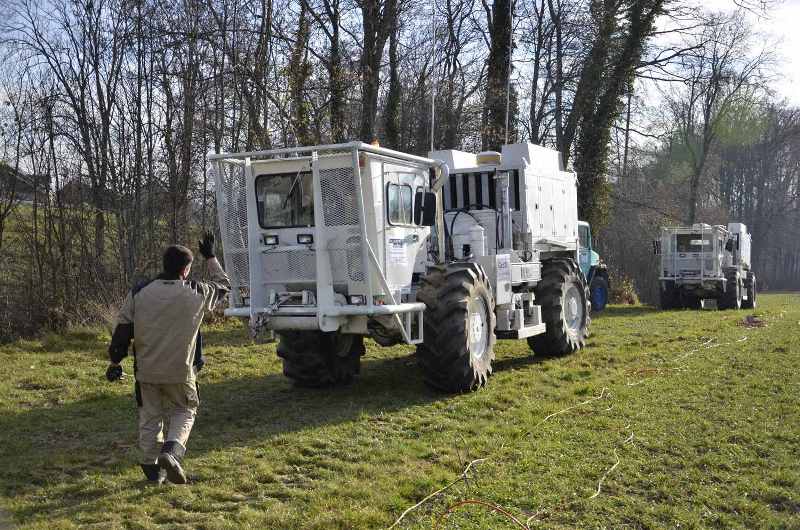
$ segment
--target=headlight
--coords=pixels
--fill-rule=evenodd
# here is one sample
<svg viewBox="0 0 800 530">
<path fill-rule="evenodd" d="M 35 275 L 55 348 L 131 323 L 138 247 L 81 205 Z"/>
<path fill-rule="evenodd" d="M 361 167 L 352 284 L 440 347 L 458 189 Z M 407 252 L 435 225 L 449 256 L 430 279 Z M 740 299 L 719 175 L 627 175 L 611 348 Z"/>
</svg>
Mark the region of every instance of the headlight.
<svg viewBox="0 0 800 530">
<path fill-rule="evenodd" d="M 263 237 L 263 241 L 264 245 L 269 246 L 274 246 L 278 245 L 279 241 L 279 239 L 277 235 L 264 235 Z"/>
<path fill-rule="evenodd" d="M 297 243 L 300 244 L 313 244 L 313 235 L 311 234 L 298 234 L 297 237 Z"/>
<path fill-rule="evenodd" d="M 362 295 L 353 295 L 349 297 L 350 299 L 350 303 L 353 305 L 365 305 L 366 303 L 366 296 Z"/>
</svg>

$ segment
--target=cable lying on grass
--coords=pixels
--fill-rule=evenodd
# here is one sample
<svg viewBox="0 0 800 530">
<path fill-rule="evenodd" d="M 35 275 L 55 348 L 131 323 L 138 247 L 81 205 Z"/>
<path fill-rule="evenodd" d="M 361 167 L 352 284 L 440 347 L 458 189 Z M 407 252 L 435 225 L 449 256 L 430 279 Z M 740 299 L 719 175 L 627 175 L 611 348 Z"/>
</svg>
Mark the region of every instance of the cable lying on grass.
<svg viewBox="0 0 800 530">
<path fill-rule="evenodd" d="M 454 512 L 459 508 L 468 505 L 478 505 L 489 509 L 490 511 L 499 513 L 511 521 L 517 526 L 525 530 L 529 530 L 529 527 L 523 523 L 507 510 L 502 507 L 492 503 L 476 499 L 465 499 L 449 507 L 436 521 L 433 526 L 434 530 L 438 529 L 442 521 L 449 515 Z"/>
<path fill-rule="evenodd" d="M 617 448 L 614 448 L 613 452 L 616 459 L 616 461 L 601 477 L 598 482 L 597 489 L 593 495 L 588 498 L 593 499 L 600 495 L 602 485 L 605 480 L 610 473 L 620 464 L 621 460 L 617 452 Z M 621 444 L 624 445 L 633 441 L 634 435 L 632 432 L 629 437 L 625 439 Z"/>
<path fill-rule="evenodd" d="M 470 473 L 478 464 L 483 463 L 495 457 L 507 447 L 513 447 L 517 442 L 533 433 L 533 431 L 551 419 L 574 409 L 581 407 L 610 396 L 607 387 L 602 387 L 600 394 L 581 402 L 550 414 L 537 423 L 533 428 L 513 439 L 511 444 L 504 443 L 499 447 L 497 451 L 485 457 L 472 460 L 465 467 L 455 480 L 428 495 L 418 502 L 404 511 L 389 528 L 389 530 L 396 527 L 407 515 L 443 493 L 460 482 L 468 479 Z M 477 501 L 473 504 L 491 505 L 483 501 Z M 528 528 L 523 525 L 522 528 Z"/>
</svg>

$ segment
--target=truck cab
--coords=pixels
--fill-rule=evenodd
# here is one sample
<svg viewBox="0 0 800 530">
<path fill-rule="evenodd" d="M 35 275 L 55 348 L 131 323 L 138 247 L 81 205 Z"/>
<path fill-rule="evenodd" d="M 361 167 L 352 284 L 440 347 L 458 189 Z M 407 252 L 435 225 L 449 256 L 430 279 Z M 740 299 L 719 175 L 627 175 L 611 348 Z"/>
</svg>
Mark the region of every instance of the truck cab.
<svg viewBox="0 0 800 530">
<path fill-rule="evenodd" d="M 584 221 L 578 221 L 579 249 L 579 266 L 585 277 L 589 286 L 591 307 L 592 311 L 598 312 L 603 310 L 608 303 L 610 284 L 608 276 L 607 266 L 603 263 L 599 255 L 593 248 L 590 224 Z"/>
</svg>

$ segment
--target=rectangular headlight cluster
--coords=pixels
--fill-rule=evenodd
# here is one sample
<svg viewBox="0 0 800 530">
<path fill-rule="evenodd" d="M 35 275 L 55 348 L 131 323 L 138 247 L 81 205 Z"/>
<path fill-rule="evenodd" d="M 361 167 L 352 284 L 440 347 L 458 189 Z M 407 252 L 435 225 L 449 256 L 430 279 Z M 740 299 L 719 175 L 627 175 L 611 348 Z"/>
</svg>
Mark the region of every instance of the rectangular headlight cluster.
<svg viewBox="0 0 800 530">
<path fill-rule="evenodd" d="M 300 244 L 313 244 L 313 235 L 311 234 L 298 234 L 297 237 L 297 243 Z"/>
</svg>

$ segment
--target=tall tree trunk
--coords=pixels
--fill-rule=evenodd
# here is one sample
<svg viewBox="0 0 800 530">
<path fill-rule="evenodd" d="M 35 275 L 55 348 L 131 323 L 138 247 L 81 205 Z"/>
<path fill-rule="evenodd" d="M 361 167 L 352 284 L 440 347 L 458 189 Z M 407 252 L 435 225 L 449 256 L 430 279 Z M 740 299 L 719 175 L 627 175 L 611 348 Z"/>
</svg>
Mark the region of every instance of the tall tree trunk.
<svg viewBox="0 0 800 530">
<path fill-rule="evenodd" d="M 389 89 L 385 107 L 384 122 L 385 146 L 395 149 L 400 149 L 400 114 L 401 92 L 402 88 L 400 83 L 399 72 L 400 64 L 398 53 L 399 28 L 396 26 L 390 34 L 389 41 Z"/>
<path fill-rule="evenodd" d="M 491 10 L 490 33 L 490 50 L 487 62 L 488 66 L 485 104 L 485 121 L 482 136 L 482 145 L 483 149 L 499 150 L 505 139 L 506 133 L 508 91 L 510 86 L 512 44 L 511 25 L 511 0 L 495 0 Z"/>
<path fill-rule="evenodd" d="M 311 67 L 307 58 L 307 51 L 310 33 L 310 27 L 306 3 L 301 1 L 301 6 L 297 30 L 289 64 L 289 80 L 290 96 L 292 104 L 292 124 L 296 144 L 302 146 L 314 144 L 314 137 L 311 131 L 309 113 L 309 106 L 306 100 L 306 84 L 311 72 Z"/>
<path fill-rule="evenodd" d="M 363 49 L 361 59 L 361 91 L 362 95 L 361 114 L 361 120 L 359 134 L 361 140 L 369 142 L 375 139 L 375 128 L 380 78 L 380 67 L 386 42 L 396 23 L 397 13 L 397 0 L 385 0 L 382 7 L 378 0 L 364 0 L 361 4 L 362 14 L 363 40 Z"/>
</svg>

